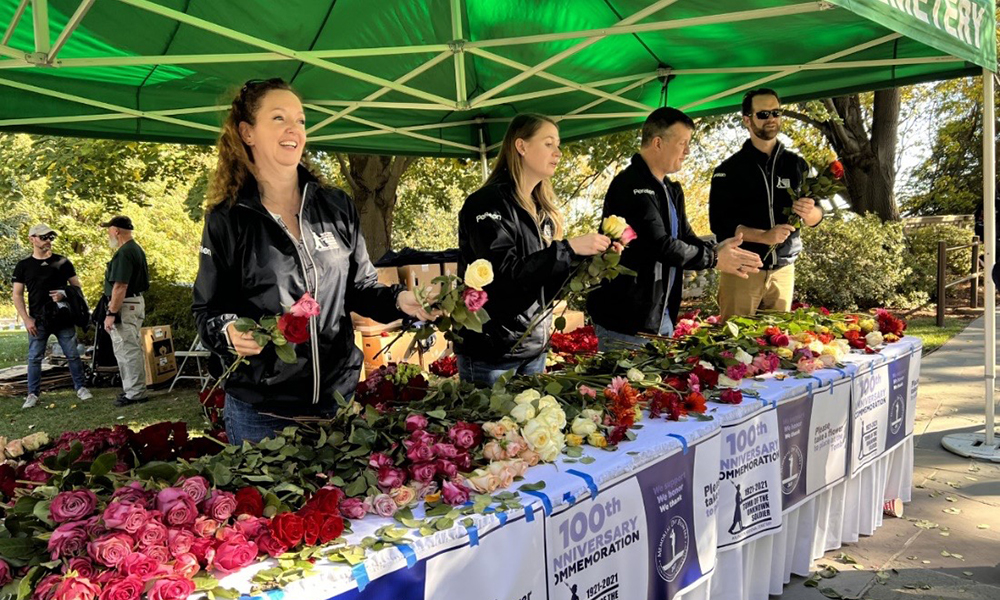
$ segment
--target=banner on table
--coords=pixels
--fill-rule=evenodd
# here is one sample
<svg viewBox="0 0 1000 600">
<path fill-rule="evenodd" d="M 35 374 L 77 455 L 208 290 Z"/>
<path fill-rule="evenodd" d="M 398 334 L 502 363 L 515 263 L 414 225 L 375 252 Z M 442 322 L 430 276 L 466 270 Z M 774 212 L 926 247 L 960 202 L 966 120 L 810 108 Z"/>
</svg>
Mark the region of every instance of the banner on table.
<svg viewBox="0 0 1000 600">
<path fill-rule="evenodd" d="M 585 499 L 545 519 L 548 586 L 548 599 L 555 600 L 669 599 L 699 583 L 714 569 L 716 548 L 715 530 L 716 486 L 714 471 L 718 461 L 717 439 L 708 435 L 712 443 L 695 445 L 646 467 L 635 475 L 601 490 L 596 500 Z"/>
<path fill-rule="evenodd" d="M 780 529 L 782 522 L 781 499 L 781 475 L 778 419 L 775 410 L 763 410 L 738 422 L 723 424 L 721 431 L 721 449 L 718 488 L 718 546 L 720 550 L 737 547 L 757 537 Z"/>
<path fill-rule="evenodd" d="M 839 383 L 779 404 L 776 411 L 780 434 L 782 511 L 786 512 L 798 506 L 819 492 L 844 479 L 847 472 L 847 455 L 849 414 L 852 389 L 849 380 Z"/>
<path fill-rule="evenodd" d="M 919 385 L 920 369 L 922 354 L 922 346 L 915 346 L 908 357 L 908 377 L 909 379 L 905 430 L 906 435 L 911 435 L 914 429 L 917 400 Z"/>
</svg>

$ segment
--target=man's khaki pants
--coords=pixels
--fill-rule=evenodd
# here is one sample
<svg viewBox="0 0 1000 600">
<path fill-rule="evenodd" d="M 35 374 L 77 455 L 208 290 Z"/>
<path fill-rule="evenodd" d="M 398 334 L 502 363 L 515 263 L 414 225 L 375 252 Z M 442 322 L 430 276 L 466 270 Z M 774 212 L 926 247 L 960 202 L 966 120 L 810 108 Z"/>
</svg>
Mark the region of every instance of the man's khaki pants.
<svg viewBox="0 0 1000 600">
<path fill-rule="evenodd" d="M 130 399 L 142 398 L 146 395 L 145 374 L 145 364 L 141 344 L 140 331 L 145 314 L 144 307 L 144 299 L 139 296 L 126 298 L 120 310 L 121 322 L 116 324 L 110 333 L 114 353 L 118 363 L 124 392 L 126 397 Z"/>
<path fill-rule="evenodd" d="M 747 280 L 724 272 L 720 274 L 718 303 L 720 310 L 720 317 L 724 319 L 734 316 L 753 316 L 759 310 L 790 311 L 794 289 L 794 264 L 774 270 L 763 270 L 750 274 Z"/>
</svg>

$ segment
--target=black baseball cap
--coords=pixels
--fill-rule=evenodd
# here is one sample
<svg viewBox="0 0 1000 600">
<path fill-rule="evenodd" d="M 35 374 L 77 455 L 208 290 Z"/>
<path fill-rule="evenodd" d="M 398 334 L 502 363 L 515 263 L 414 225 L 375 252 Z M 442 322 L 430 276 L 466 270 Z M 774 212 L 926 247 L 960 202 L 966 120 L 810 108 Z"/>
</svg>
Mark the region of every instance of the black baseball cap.
<svg viewBox="0 0 1000 600">
<path fill-rule="evenodd" d="M 108 227 L 116 227 L 120 229 L 128 230 L 130 231 L 134 229 L 131 219 L 126 216 L 120 215 L 112 218 L 108 221 L 101 224 L 101 227 L 107 228 Z"/>
</svg>

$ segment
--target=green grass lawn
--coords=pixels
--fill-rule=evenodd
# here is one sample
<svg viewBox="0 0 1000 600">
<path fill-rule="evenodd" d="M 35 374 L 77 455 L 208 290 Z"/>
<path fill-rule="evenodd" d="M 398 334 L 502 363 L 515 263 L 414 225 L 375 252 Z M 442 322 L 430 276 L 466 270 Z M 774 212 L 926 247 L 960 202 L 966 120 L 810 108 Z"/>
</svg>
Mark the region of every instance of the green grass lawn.
<svg viewBox="0 0 1000 600">
<path fill-rule="evenodd" d="M 0 332 L 0 368 L 4 368 L 24 363 L 26 359 L 28 346 L 28 337 L 26 332 L 22 330 L 5 330 Z"/>
<path fill-rule="evenodd" d="M 972 321 L 972 317 L 945 317 L 945 327 L 939 329 L 936 324 L 936 317 L 930 316 L 918 316 L 909 319 L 905 334 L 921 338 L 923 342 L 923 354 L 925 355 L 939 348 L 950 339 L 965 329 Z"/>
</svg>

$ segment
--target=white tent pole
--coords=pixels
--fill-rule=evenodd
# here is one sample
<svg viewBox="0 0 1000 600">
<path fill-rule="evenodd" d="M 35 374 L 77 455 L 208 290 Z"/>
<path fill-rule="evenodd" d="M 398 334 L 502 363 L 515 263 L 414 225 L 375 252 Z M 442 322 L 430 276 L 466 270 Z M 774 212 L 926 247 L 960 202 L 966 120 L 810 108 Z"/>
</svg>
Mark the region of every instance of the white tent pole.
<svg viewBox="0 0 1000 600">
<path fill-rule="evenodd" d="M 985 254 L 986 258 L 985 287 L 985 390 L 986 408 L 985 431 L 985 445 L 990 448 L 994 443 L 994 426 L 995 412 L 994 395 L 996 376 L 996 318 L 995 285 L 992 278 L 992 270 L 995 263 L 996 230 L 995 215 L 995 125 L 994 82 L 993 73 L 984 67 L 983 72 L 983 172 Z"/>
<path fill-rule="evenodd" d="M 462 106 L 467 102 L 466 75 L 464 53 L 462 49 L 463 41 L 461 0 L 451 0 L 450 4 L 450 8 L 452 31 L 452 38 L 454 46 L 454 60 L 456 92 L 456 102 L 458 106 Z"/>
<path fill-rule="evenodd" d="M 0 44 L 6 45 L 11 38 L 30 0 L 21 0 L 6 30 L 2 39 L 0 39 Z"/>
<path fill-rule="evenodd" d="M 32 0 L 35 52 L 42 54 L 47 54 L 51 46 L 51 40 L 49 30 L 47 0 Z"/>
<path fill-rule="evenodd" d="M 485 184 L 488 177 L 488 170 L 487 151 L 484 140 L 482 129 L 480 126 L 479 133 L 479 139 L 480 143 L 479 146 L 482 176 L 482 182 Z"/>
<path fill-rule="evenodd" d="M 83 0 L 60 34 L 50 50 L 46 59 L 46 63 L 51 65 L 72 33 L 73 33 L 93 4 L 95 0 Z"/>
</svg>

